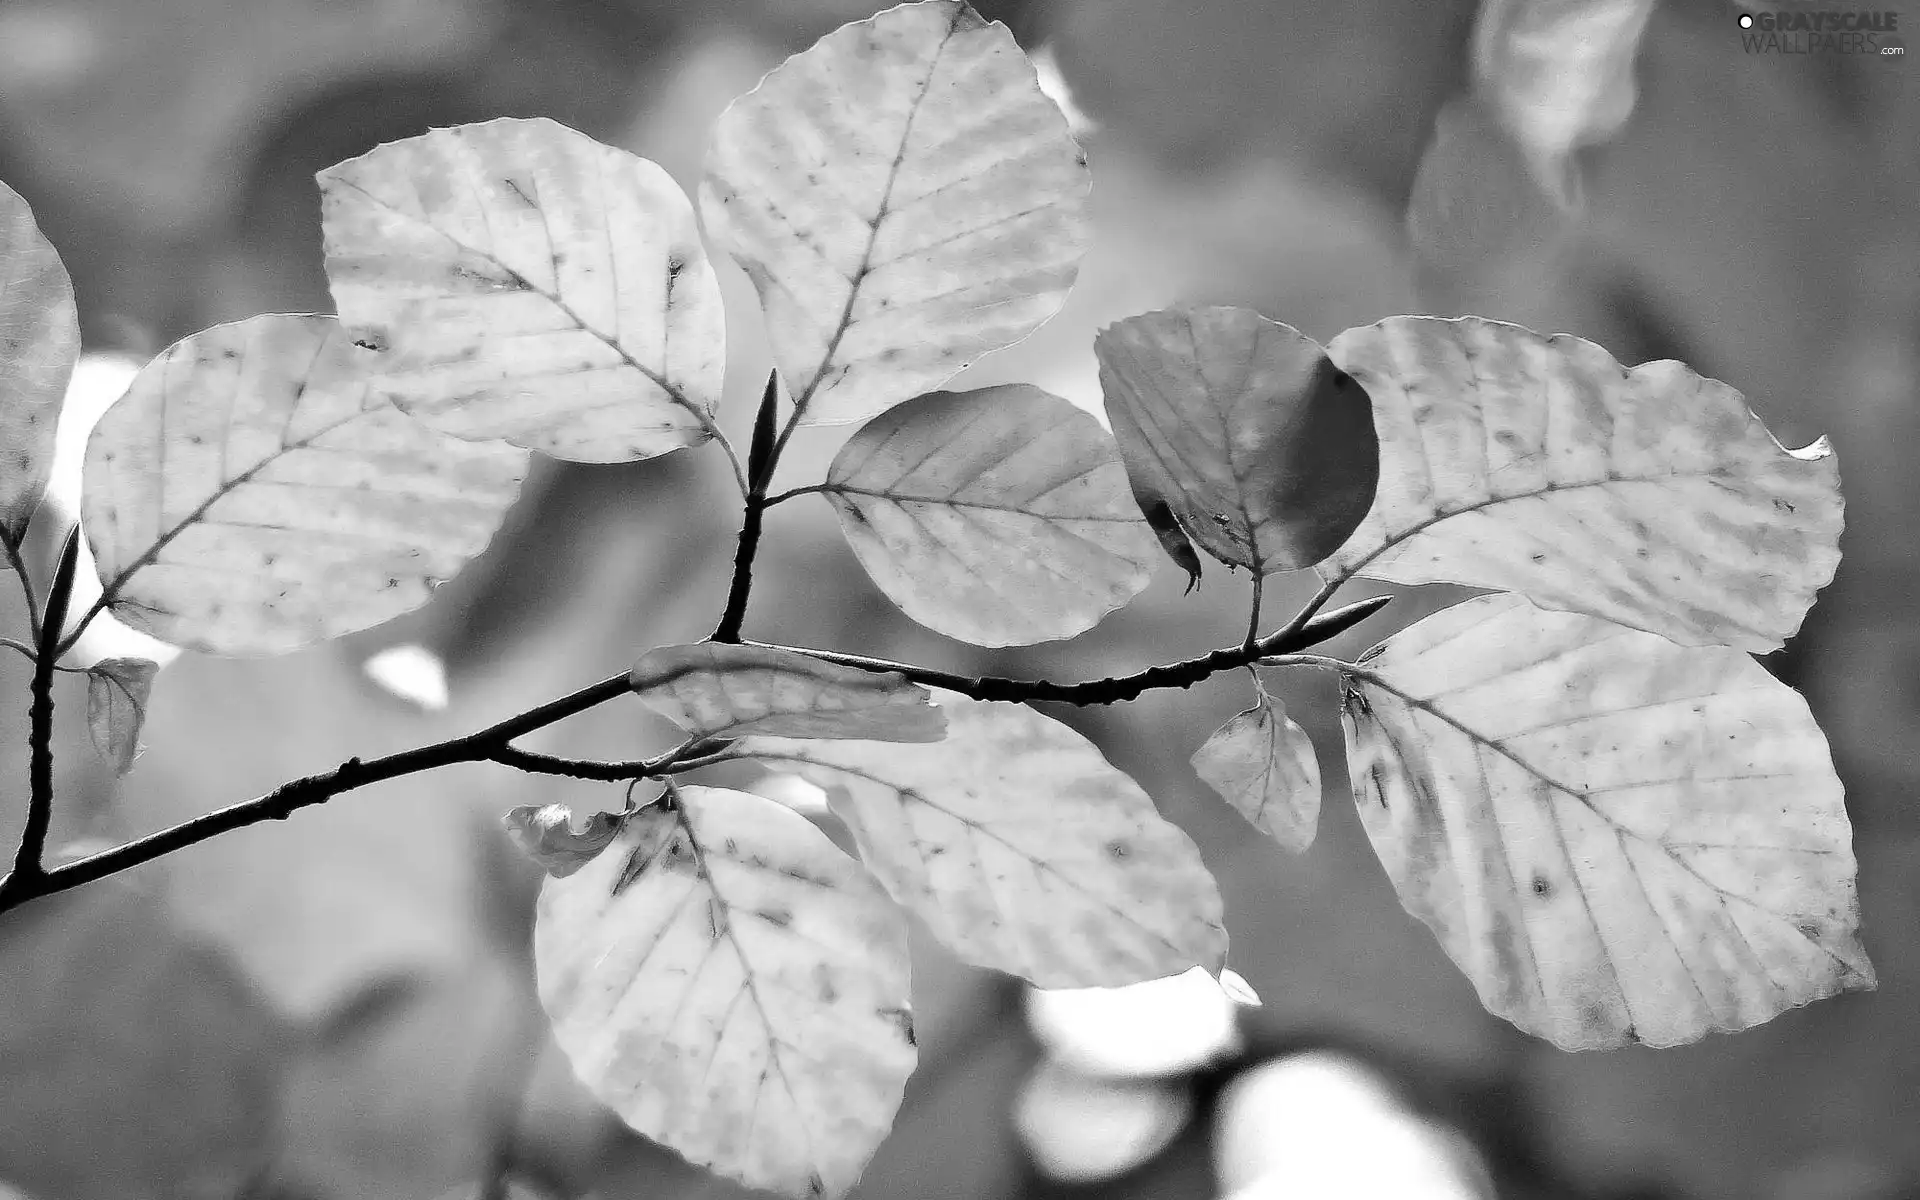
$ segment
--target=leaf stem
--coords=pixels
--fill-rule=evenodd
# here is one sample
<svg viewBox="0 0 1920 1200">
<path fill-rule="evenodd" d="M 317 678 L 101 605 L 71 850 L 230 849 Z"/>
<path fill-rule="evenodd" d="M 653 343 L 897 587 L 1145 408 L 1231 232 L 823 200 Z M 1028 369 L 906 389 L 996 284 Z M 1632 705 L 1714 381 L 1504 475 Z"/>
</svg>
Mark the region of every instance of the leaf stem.
<svg viewBox="0 0 1920 1200">
<path fill-rule="evenodd" d="M 736 485 L 743 498 L 749 494 L 749 484 L 747 474 L 743 467 L 732 441 L 717 425 L 710 425 L 713 438 L 720 446 L 729 462 Z"/>
<path fill-rule="evenodd" d="M 771 496 L 764 501 L 762 508 L 770 508 L 787 501 L 807 494 L 822 493 L 828 490 L 828 485 L 823 483 L 793 488 Z"/>
<path fill-rule="evenodd" d="M 1299 629 L 1288 628 L 1246 644 L 1221 648 L 1196 658 L 1153 667 L 1129 675 L 1067 683 L 988 676 L 970 676 L 879 659 L 799 647 L 783 647 L 824 661 L 875 672 L 895 672 L 914 682 L 953 691 L 980 700 L 1065 703 L 1084 707 L 1131 701 L 1149 690 L 1190 687 L 1218 673 L 1324 642 L 1381 610 L 1392 598 L 1383 596 L 1359 601 L 1302 625 Z"/>
<path fill-rule="evenodd" d="M 11 536 L 0 531 L 0 544 L 4 549 L 7 561 L 18 578 L 26 603 L 30 635 L 37 643 L 41 626 L 41 618 L 38 599 L 34 592 L 19 548 Z"/>
</svg>

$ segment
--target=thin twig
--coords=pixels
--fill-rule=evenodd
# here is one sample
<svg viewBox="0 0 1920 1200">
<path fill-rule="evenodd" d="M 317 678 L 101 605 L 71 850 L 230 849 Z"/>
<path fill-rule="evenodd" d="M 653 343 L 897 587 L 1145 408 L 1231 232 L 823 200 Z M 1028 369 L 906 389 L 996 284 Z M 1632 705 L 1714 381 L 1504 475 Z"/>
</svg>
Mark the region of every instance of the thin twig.
<svg viewBox="0 0 1920 1200">
<path fill-rule="evenodd" d="M 332 770 L 290 781 L 269 793 L 31 876 L 18 870 L 0 881 L 0 913 L 33 899 L 107 877 L 224 833 L 264 821 L 288 818 L 296 811 L 368 785 L 447 765 L 489 760 L 512 740 L 587 710 L 629 691 L 628 675 L 623 672 L 470 735 L 368 761 L 352 758 Z"/>
<path fill-rule="evenodd" d="M 470 735 L 368 761 L 352 758 L 332 770 L 290 781 L 269 793 L 48 870 L 16 871 L 0 880 L 0 912 L 122 872 L 227 832 L 269 820 L 285 819 L 299 810 L 369 785 L 447 765 L 485 761 L 578 767 L 584 763 L 512 749 L 513 740 L 600 705 L 631 690 L 627 673 L 622 672 Z M 824 660 L 873 671 L 897 672 L 912 680 L 986 700 L 1038 701 L 1088 705 L 1122 702 L 1157 688 L 1188 687 L 1216 673 L 1320 643 L 1371 616 L 1391 600 L 1383 595 L 1352 604 L 1313 621 L 1297 622 L 1252 644 L 1220 649 L 1199 658 L 1152 668 L 1131 675 L 1074 683 L 966 676 L 882 660 L 800 648 L 788 648 Z M 659 767 L 661 778 L 736 757 L 723 746 L 697 757 L 671 758 L 671 765 Z M 623 772 L 619 779 L 643 777 L 628 773 L 643 764 L 584 764 Z M 668 753 L 692 755 L 715 746 L 709 740 Z M 1314 656 L 1299 656 L 1299 665 L 1322 665 Z"/>
<path fill-rule="evenodd" d="M 1130 675 L 1067 683 L 988 676 L 970 676 L 879 659 L 799 647 L 779 647 L 837 664 L 870 671 L 898 673 L 913 682 L 953 691 L 979 700 L 1064 703 L 1083 707 L 1131 701 L 1149 690 L 1190 687 L 1216 674 L 1274 656 L 1287 654 L 1328 640 L 1381 610 L 1392 598 L 1383 596 L 1356 602 L 1305 624 L 1300 630 L 1289 628 L 1245 644 L 1218 649 L 1197 658 L 1153 667 Z"/>
</svg>

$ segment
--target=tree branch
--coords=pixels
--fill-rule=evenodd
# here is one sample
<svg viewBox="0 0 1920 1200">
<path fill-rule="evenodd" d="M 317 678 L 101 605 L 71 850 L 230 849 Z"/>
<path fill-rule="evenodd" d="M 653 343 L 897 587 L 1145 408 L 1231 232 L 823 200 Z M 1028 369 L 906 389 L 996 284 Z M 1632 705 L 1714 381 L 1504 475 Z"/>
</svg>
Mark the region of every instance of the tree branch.
<svg viewBox="0 0 1920 1200">
<path fill-rule="evenodd" d="M 493 760 L 512 740 L 582 712 L 629 691 L 628 675 L 623 672 L 472 734 L 368 761 L 354 758 L 331 770 L 288 782 L 266 794 L 54 868 L 27 870 L 20 865 L 0 882 L 0 913 L 41 896 L 53 894 L 121 872 L 229 831 L 268 820 L 286 819 L 298 810 L 375 783 L 452 764 Z M 26 862 L 24 841 L 21 862 Z"/>
<path fill-rule="evenodd" d="M 43 857 L 54 806 L 52 740 L 54 708 L 52 689 L 60 641 L 71 597 L 79 552 L 78 529 L 68 532 L 51 582 L 39 631 L 31 686 L 29 794 L 27 810 L 12 872 L 0 885 L 0 891 L 16 880 L 27 883 L 44 876 Z"/>
<path fill-rule="evenodd" d="M 352 758 L 332 770 L 289 781 L 269 793 L 48 870 L 39 865 L 37 849 L 32 869 L 17 868 L 0 881 L 0 914 L 35 899 L 114 875 L 227 832 L 269 820 L 285 819 L 297 811 L 378 782 L 457 763 L 492 761 L 532 772 L 611 781 L 662 778 L 733 758 L 725 743 L 709 739 L 691 741 L 655 759 L 605 763 L 556 757 L 513 748 L 513 740 L 600 705 L 631 690 L 627 673 L 622 672 L 470 735 L 368 761 Z M 959 692 L 977 699 L 1099 705 L 1132 700 L 1148 690 L 1191 686 L 1217 673 L 1324 642 L 1379 611 L 1392 598 L 1378 595 L 1307 622 L 1293 622 L 1275 634 L 1185 661 L 1153 667 L 1131 675 L 1073 683 L 967 676 L 878 659 L 796 647 L 782 647 L 820 659 L 875 672 L 897 672 L 914 681 Z M 43 641 L 57 639 L 58 621 L 49 621 Z"/>
<path fill-rule="evenodd" d="M 1288 654 L 1331 639 L 1376 613 L 1391 601 L 1390 596 L 1376 596 L 1351 604 L 1294 628 L 1292 623 L 1276 633 L 1184 661 L 1152 667 L 1130 675 L 1069 683 L 986 676 L 970 676 L 861 656 L 797 647 L 779 647 L 832 663 L 877 672 L 895 672 L 917 683 L 961 693 L 975 699 L 1020 702 L 1053 702 L 1084 706 L 1103 705 L 1134 700 L 1147 691 L 1166 688 L 1187 688 L 1216 674 L 1276 655 Z"/>
</svg>

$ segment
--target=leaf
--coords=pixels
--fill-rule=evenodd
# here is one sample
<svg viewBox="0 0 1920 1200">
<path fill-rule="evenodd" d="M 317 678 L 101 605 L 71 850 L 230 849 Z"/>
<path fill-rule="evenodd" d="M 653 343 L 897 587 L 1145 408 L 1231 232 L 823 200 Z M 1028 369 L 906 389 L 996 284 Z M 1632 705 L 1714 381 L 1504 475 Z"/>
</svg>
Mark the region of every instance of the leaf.
<svg viewBox="0 0 1920 1200">
<path fill-rule="evenodd" d="M 1343 714 L 1354 794 L 1367 831 L 1406 908 L 1429 926 L 1493 1012 L 1566 1049 L 1682 1044 L 1715 1030 L 1739 1030 L 1840 990 L 1874 987 L 1874 971 L 1859 944 L 1849 824 L 1826 743 L 1802 699 L 1740 650 L 1688 647 L 1585 616 L 1545 611 L 1506 595 L 1478 597 L 1407 628 L 1343 671 Z"/>
<path fill-rule="evenodd" d="M 1165 552 L 1187 575 L 1186 593 L 1191 593 L 1198 585 L 1203 574 L 1202 562 L 1180 525 L 1165 497 L 1135 480 L 1130 480 L 1131 490 L 1144 518 Z"/>
<path fill-rule="evenodd" d="M 1249 309 L 1216 307 L 1161 310 L 1122 320 L 1102 331 L 1094 341 L 1107 413 L 1136 490 L 1165 499 L 1186 535 L 1218 560 L 1265 574 L 1309 565 L 1337 548 L 1359 523 L 1372 499 L 1379 460 L 1366 397 L 1312 340 Z"/>
<path fill-rule="evenodd" d="M 1571 153 L 1611 137 L 1626 122 L 1636 100 L 1633 60 L 1654 5 L 1653 0 L 1482 0 L 1472 46 L 1475 87 L 1512 133 L 1545 188 L 1558 197 L 1570 194 Z"/>
<path fill-rule="evenodd" d="M 630 674 L 630 685 L 643 702 L 693 736 L 735 738 L 755 733 L 800 738 L 853 738 L 928 743 L 944 737 L 945 717 L 928 692 L 896 672 L 871 672 L 830 663 L 783 648 L 703 643 L 655 648 L 641 657 Z"/>
<path fill-rule="evenodd" d="M 59 256 L 38 229 L 28 205 L 17 193 L 0 183 L 0 540 L 17 547 L 45 492 L 53 459 L 57 424 L 67 385 L 80 351 L 80 335 L 71 283 Z M 0 570 L 12 563 L 0 555 Z"/>
<path fill-rule="evenodd" d="M 96 750 L 114 766 L 117 774 L 126 775 L 141 750 L 140 737 L 153 680 L 161 667 L 157 662 L 136 658 L 114 658 L 99 662 L 87 670 L 88 683 L 87 706 L 89 727 Z"/>
<path fill-rule="evenodd" d="M 940 743 L 904 751 L 881 743 L 824 743 L 753 739 L 742 748 L 755 759 L 781 764 L 826 789 L 831 807 L 853 831 L 863 860 L 895 899 L 920 916 L 940 939 L 968 961 L 1022 976 L 1043 987 L 1117 986 L 1178 973 L 1196 965 L 1218 970 L 1227 952 L 1218 891 L 1188 836 L 1160 818 L 1146 794 L 1079 734 L 1023 705 L 974 701 L 944 694 L 949 736 Z"/>
<path fill-rule="evenodd" d="M 112 612 L 129 625 L 172 643 L 224 655 L 275 654 L 380 623 L 423 604 L 435 586 L 484 548 L 515 497 L 528 460 L 522 452 L 443 437 L 410 420 L 371 392 L 341 326 L 332 317 L 268 315 L 216 327 L 176 343 L 146 368 L 98 424 L 88 445 L 81 516 Z"/>
<path fill-rule="evenodd" d="M 633 815 L 611 848 L 571 877 L 545 882 L 534 938 L 539 991 L 559 1044 L 588 1088 L 635 1129 L 697 1163 L 743 1183 L 797 1197 L 845 1194 L 890 1126 L 914 1061 L 905 921 L 870 876 L 807 821 L 768 800 L 722 789 L 687 787 L 673 812 L 651 808 Z"/>
<path fill-rule="evenodd" d="M 1018 341 L 1059 310 L 1092 238 L 1085 210 L 1090 175 L 1059 108 L 1041 92 L 1033 67 L 1006 28 L 954 0 L 898 6 L 841 28 L 787 61 L 724 112 L 716 126 L 699 199 L 709 233 L 746 268 L 761 298 L 776 362 L 805 424 L 857 421 L 938 386 L 980 355 Z"/>
<path fill-rule="evenodd" d="M 1836 569 L 1842 519 L 1837 470 L 1825 438 L 1797 452 L 1781 448 L 1735 390 L 1668 360 L 1626 370 L 1596 344 L 1478 318 L 1397 317 L 1340 334 L 1328 351 L 1372 395 L 1381 444 L 1381 486 L 1365 523 L 1317 569 L 1329 581 L 1360 575 L 1402 583 L 1447 582 L 1519 592 L 1542 607 L 1585 613 L 1692 645 L 1722 644 L 1760 653 L 1779 647 Z"/>
<path fill-rule="evenodd" d="M 555 803 L 542 806 L 524 805 L 513 808 L 502 819 L 503 826 L 517 847 L 553 878 L 564 878 L 573 875 L 610 845 L 622 829 L 623 815 L 598 811 L 589 815 L 583 831 L 573 829 L 573 812 L 567 805 Z"/>
<path fill-rule="evenodd" d="M 947 635 L 989 647 L 1077 636 L 1137 595 L 1149 582 L 1154 547 L 1128 493 L 1126 476 L 1112 441 L 1093 417 L 1039 388 L 1016 384 L 958 393 L 934 392 L 893 408 L 857 430 L 837 454 L 822 487 L 856 556 L 881 590 L 914 620 Z"/>
<path fill-rule="evenodd" d="M 1288 717 L 1281 700 L 1262 691 L 1259 704 L 1239 714 L 1215 731 L 1192 757 L 1193 770 L 1243 816 L 1290 851 L 1302 852 L 1312 844 L 1321 802 L 1321 777 L 1313 745 L 1304 730 Z"/>
<path fill-rule="evenodd" d="M 725 336 L 720 294 L 685 195 L 662 168 L 545 119 L 497 119 L 390 143 L 320 173 L 327 266 L 340 315 L 354 339 L 377 354 L 381 390 L 405 410 L 445 432 L 472 439 L 494 438 L 574 461 L 609 462 L 648 458 L 708 440 L 721 391 Z"/>
</svg>

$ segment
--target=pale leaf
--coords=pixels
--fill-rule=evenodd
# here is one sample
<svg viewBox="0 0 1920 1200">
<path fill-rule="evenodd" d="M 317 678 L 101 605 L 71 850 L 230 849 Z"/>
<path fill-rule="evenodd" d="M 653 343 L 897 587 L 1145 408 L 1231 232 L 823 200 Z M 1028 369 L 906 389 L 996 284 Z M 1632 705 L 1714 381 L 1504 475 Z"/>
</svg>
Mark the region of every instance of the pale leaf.
<svg viewBox="0 0 1920 1200">
<path fill-rule="evenodd" d="M 1085 209 L 1090 175 L 1059 108 L 1041 92 L 1033 67 L 1003 24 L 989 23 L 957 0 L 902 5 L 843 27 L 784 63 L 726 110 L 716 126 L 700 202 L 709 233 L 746 268 L 760 295 L 775 358 L 806 424 L 857 421 L 938 386 L 977 357 L 1023 338 L 1060 308 L 1091 239 Z"/>
<path fill-rule="evenodd" d="M 472 439 L 502 439 L 561 458 L 597 462 L 642 459 L 703 442 L 713 435 L 724 362 L 724 322 L 718 286 L 685 195 L 662 168 L 545 119 L 501 119 L 430 132 L 384 146 L 320 172 L 327 265 L 340 316 L 381 374 L 379 387 L 402 408 L 445 432 Z"/>
<path fill-rule="evenodd" d="M 1108 416 L 1137 491 L 1164 498 L 1186 535 L 1216 559 L 1264 574 L 1307 566 L 1336 549 L 1362 520 L 1372 499 L 1379 460 L 1367 396 L 1312 340 L 1249 309 L 1216 307 L 1163 310 L 1127 318 L 1100 332 L 1094 344 Z"/>
<path fill-rule="evenodd" d="M 1197 964 L 1215 971 L 1225 960 L 1226 942 L 1218 890 L 1188 836 L 1159 816 L 1148 796 L 1081 735 L 1021 704 L 980 702 L 942 693 L 949 736 L 931 746 L 904 748 L 869 742 L 827 743 L 753 739 L 743 747 L 749 755 L 800 774 L 827 789 L 830 807 L 852 828 L 863 859 L 892 895 L 922 918 L 936 935 L 968 961 L 1013 973 L 1044 987 L 1116 986 L 1179 973 Z"/>
<path fill-rule="evenodd" d="M 640 658 L 630 673 L 630 686 L 645 704 L 696 737 L 731 738 L 754 734 L 801 738 L 851 738 L 909 742 L 938 741 L 943 735 L 946 720 L 928 692 L 895 672 L 871 672 L 829 663 L 794 651 L 773 647 L 705 643 L 654 648 Z"/>
<path fill-rule="evenodd" d="M 574 830 L 574 814 L 568 806 L 556 803 L 542 806 L 526 805 L 513 808 L 502 819 L 504 828 L 517 847 L 552 877 L 563 878 L 574 874 L 608 847 L 619 834 L 624 820 L 619 813 L 596 812 L 589 815 L 584 830 Z"/>
<path fill-rule="evenodd" d="M 122 776 L 129 771 L 141 750 L 140 735 L 154 678 L 161 666 L 156 662 L 134 658 L 115 658 L 99 662 L 87 670 L 87 714 L 90 733 L 96 749 Z"/>
<path fill-rule="evenodd" d="M 1318 570 L 1328 581 L 1361 575 L 1403 583 L 1448 582 L 1519 592 L 1543 607 L 1586 613 L 1693 645 L 1724 644 L 1759 653 L 1779 647 L 1836 569 L 1842 516 L 1837 469 L 1825 438 L 1798 452 L 1781 448 L 1735 390 L 1667 359 L 1626 370 L 1597 344 L 1477 318 L 1397 317 L 1340 334 L 1328 351 L 1372 396 L 1381 444 L 1381 485 L 1366 522 Z"/>
<path fill-rule="evenodd" d="M 80 335 L 71 283 L 58 254 L 41 234 L 24 199 L 0 183 L 0 538 L 17 547 L 45 492 L 54 454 L 57 424 L 68 381 L 80 352 Z M 11 560 L 0 555 L 0 569 L 11 567 Z"/>
<path fill-rule="evenodd" d="M 127 624 L 170 643 L 226 655 L 272 654 L 375 625 L 421 605 L 437 585 L 485 547 L 517 493 L 528 456 L 502 445 L 471 443 L 435 434 L 371 393 L 348 339 L 332 317 L 271 315 L 216 327 L 176 343 L 148 366 L 97 425 L 88 445 L 81 515 L 111 611 Z"/>
<path fill-rule="evenodd" d="M 1477 597 L 1406 629 L 1343 671 L 1343 709 L 1353 790 L 1364 824 L 1406 908 L 1430 926 L 1491 1011 L 1567 1049 L 1676 1044 L 1760 1023 L 1791 1007 L 1874 982 L 1874 972 L 1856 938 L 1855 866 L 1841 788 L 1822 735 L 1801 698 L 1739 650 L 1684 646 L 1590 617 L 1537 609 L 1518 596 Z"/>
<path fill-rule="evenodd" d="M 1315 835 L 1321 800 L 1321 776 L 1315 751 L 1305 731 L 1287 715 L 1282 701 L 1263 692 L 1258 705 L 1237 715 L 1213 733 L 1191 759 L 1195 773 L 1249 821 L 1288 850 L 1300 852 L 1309 848 Z"/>
<path fill-rule="evenodd" d="M 726 790 L 688 786 L 672 812 L 655 807 L 634 814 L 612 846 L 570 877 L 545 881 L 536 915 L 535 948 L 539 992 L 559 1044 L 588 1088 L 635 1129 L 697 1163 L 743 1183 L 797 1197 L 839 1196 L 849 1189 L 890 1126 L 915 1060 L 909 1003 L 906 928 L 902 915 L 868 874 L 807 821 L 766 799 Z"/>
<path fill-rule="evenodd" d="M 934 392 L 893 408 L 860 428 L 837 453 L 823 488 L 858 559 L 882 591 L 913 619 L 942 633 L 980 645 L 1001 646 L 1076 636 L 1137 595 L 1149 583 L 1154 541 L 1129 495 L 1127 478 L 1113 442 L 1093 417 L 1036 387 L 1014 384 L 959 393 Z"/>
</svg>

